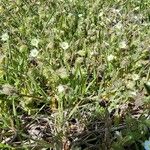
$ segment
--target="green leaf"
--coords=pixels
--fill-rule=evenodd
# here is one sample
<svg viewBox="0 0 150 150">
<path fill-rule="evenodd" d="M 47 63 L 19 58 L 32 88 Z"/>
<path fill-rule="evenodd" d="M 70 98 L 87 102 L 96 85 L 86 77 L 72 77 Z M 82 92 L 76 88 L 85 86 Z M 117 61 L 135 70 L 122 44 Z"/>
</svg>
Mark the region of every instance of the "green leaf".
<svg viewBox="0 0 150 150">
<path fill-rule="evenodd" d="M 148 94 L 150 95 L 150 82 L 146 83 L 144 83 L 144 86 Z"/>
</svg>

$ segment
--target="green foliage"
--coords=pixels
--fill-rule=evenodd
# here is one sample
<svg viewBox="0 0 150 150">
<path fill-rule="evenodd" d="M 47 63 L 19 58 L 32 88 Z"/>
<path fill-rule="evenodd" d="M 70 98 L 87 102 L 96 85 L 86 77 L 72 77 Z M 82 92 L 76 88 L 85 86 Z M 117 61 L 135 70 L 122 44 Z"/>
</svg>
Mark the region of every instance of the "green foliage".
<svg viewBox="0 0 150 150">
<path fill-rule="evenodd" d="M 103 119 L 108 119 L 106 113 L 111 113 L 115 110 L 110 129 L 124 122 L 128 126 L 131 124 L 137 124 L 126 130 L 120 131 L 122 135 L 113 141 L 109 146 L 121 149 L 128 145 L 134 145 L 138 149 L 138 144 L 147 139 L 147 127 L 150 123 L 148 117 L 142 117 L 149 114 L 150 86 L 150 66 L 149 37 L 150 33 L 149 26 L 150 16 L 149 11 L 150 1 L 130 0 L 125 1 L 119 0 L 49 0 L 0 0 L 0 25 L 1 29 L 0 50 L 0 131 L 3 135 L 0 135 L 0 142 L 2 142 L 16 132 L 19 132 L 20 145 L 26 145 L 24 141 L 31 138 L 26 135 L 23 130 L 26 124 L 21 123 L 21 115 L 31 115 L 34 119 L 39 115 L 43 115 L 50 116 L 53 124 L 52 136 L 54 139 L 53 143 L 48 144 L 43 140 L 39 145 L 44 142 L 47 148 L 52 147 L 58 149 L 62 149 L 63 141 L 66 137 L 68 132 L 67 121 L 75 117 L 82 124 L 88 124 L 93 117 L 99 116 Z M 0 147 L 6 149 L 12 148 L 5 144 L 0 143 Z M 136 113 L 139 114 L 138 119 L 134 119 Z M 12 147 L 16 148 L 18 146 L 12 143 Z M 50 112 L 45 112 L 46 107 Z M 101 101 L 105 104 L 100 105 Z M 9 134 L 8 130 L 12 131 Z"/>
</svg>

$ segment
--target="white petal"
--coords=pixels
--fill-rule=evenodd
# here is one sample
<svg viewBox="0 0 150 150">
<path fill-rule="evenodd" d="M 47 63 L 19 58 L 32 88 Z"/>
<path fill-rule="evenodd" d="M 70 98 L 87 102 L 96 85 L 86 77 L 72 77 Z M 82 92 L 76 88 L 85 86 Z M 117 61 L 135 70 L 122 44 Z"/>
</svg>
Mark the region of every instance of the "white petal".
<svg viewBox="0 0 150 150">
<path fill-rule="evenodd" d="M 111 54 L 107 56 L 107 61 L 113 61 L 115 58 L 115 56 Z"/>
<path fill-rule="evenodd" d="M 39 41 L 39 40 L 35 38 L 31 40 L 31 45 L 37 47 L 38 47 Z"/>
<path fill-rule="evenodd" d="M 59 93 L 63 93 L 65 90 L 64 86 L 63 85 L 59 85 L 57 88 L 57 89 Z"/>
<path fill-rule="evenodd" d="M 66 42 L 62 42 L 60 45 L 61 48 L 65 50 L 67 50 L 69 48 L 69 44 Z"/>
<path fill-rule="evenodd" d="M 32 49 L 30 53 L 30 57 L 37 57 L 37 56 L 39 52 L 37 49 Z"/>
<path fill-rule="evenodd" d="M 123 41 L 119 43 L 119 48 L 123 49 L 127 49 L 127 45 L 126 41 Z"/>
<path fill-rule="evenodd" d="M 5 34 L 2 34 L 1 39 L 2 41 L 6 41 L 10 38 L 9 37 L 8 33 L 3 33 Z"/>
</svg>

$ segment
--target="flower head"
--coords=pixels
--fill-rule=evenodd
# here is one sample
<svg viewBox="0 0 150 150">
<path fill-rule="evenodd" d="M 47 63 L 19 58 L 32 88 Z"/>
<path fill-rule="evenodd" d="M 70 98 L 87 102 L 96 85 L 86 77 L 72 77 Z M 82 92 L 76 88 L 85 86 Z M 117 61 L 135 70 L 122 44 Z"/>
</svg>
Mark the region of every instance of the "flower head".
<svg viewBox="0 0 150 150">
<path fill-rule="evenodd" d="M 66 69 L 62 67 L 63 68 L 58 68 L 60 69 L 56 70 L 56 72 L 60 78 L 64 79 L 68 77 L 68 74 Z"/>
<path fill-rule="evenodd" d="M 57 88 L 58 92 L 61 93 L 65 92 L 65 89 L 63 85 L 59 85 Z"/>
<path fill-rule="evenodd" d="M 92 51 L 91 53 L 90 51 L 90 56 L 92 57 L 96 57 L 100 54 L 96 51 Z"/>
<path fill-rule="evenodd" d="M 136 81 L 140 79 L 138 78 L 140 78 L 138 74 L 133 74 L 132 77 L 133 80 Z"/>
<path fill-rule="evenodd" d="M 83 14 L 78 14 L 78 16 L 79 18 L 83 16 Z"/>
<path fill-rule="evenodd" d="M 3 41 L 7 41 L 9 38 L 9 37 L 8 33 L 3 33 L 1 36 L 1 40 Z"/>
<path fill-rule="evenodd" d="M 122 49 L 127 49 L 127 45 L 126 41 L 121 41 L 119 44 L 119 48 Z"/>
<path fill-rule="evenodd" d="M 30 55 L 28 56 L 33 57 L 37 57 L 37 56 L 39 52 L 35 47 L 34 50 L 33 48 L 30 52 Z"/>
<path fill-rule="evenodd" d="M 121 30 L 123 27 L 122 23 L 120 22 L 119 22 L 115 25 L 116 29 Z"/>
<path fill-rule="evenodd" d="M 60 47 L 65 50 L 67 50 L 69 48 L 69 44 L 66 42 L 62 42 L 61 44 L 60 42 Z"/>
<path fill-rule="evenodd" d="M 107 61 L 113 61 L 116 57 L 113 55 L 111 54 L 107 56 Z"/>
<path fill-rule="evenodd" d="M 35 38 L 31 40 L 31 45 L 37 47 L 38 47 L 39 41 L 40 40 Z"/>
</svg>

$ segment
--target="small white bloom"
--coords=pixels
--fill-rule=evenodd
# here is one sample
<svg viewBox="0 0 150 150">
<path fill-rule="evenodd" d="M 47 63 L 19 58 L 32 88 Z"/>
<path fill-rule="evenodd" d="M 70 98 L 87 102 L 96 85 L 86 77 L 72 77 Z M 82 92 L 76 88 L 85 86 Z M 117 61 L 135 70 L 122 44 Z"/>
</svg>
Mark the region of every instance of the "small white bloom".
<svg viewBox="0 0 150 150">
<path fill-rule="evenodd" d="M 39 52 L 35 47 L 34 50 L 33 48 L 30 52 L 30 55 L 28 56 L 33 57 L 37 57 L 37 56 Z"/>
<path fill-rule="evenodd" d="M 150 139 L 148 140 L 146 140 L 143 144 L 143 145 L 145 149 L 146 150 L 150 150 Z"/>
<path fill-rule="evenodd" d="M 9 37 L 8 33 L 3 33 L 1 36 L 1 40 L 3 41 L 7 41 L 9 38 Z"/>
<path fill-rule="evenodd" d="M 39 41 L 40 40 L 35 38 L 31 40 L 31 45 L 37 47 L 38 47 Z"/>
<path fill-rule="evenodd" d="M 68 77 L 68 74 L 66 69 L 62 67 L 63 68 L 58 68 L 60 69 L 56 70 L 56 72 L 60 78 L 64 79 Z"/>
<path fill-rule="evenodd" d="M 78 17 L 82 17 L 84 15 L 82 14 L 78 14 Z"/>
<path fill-rule="evenodd" d="M 133 74 L 132 77 L 133 80 L 136 81 L 140 79 L 138 78 L 140 78 L 138 74 Z"/>
<path fill-rule="evenodd" d="M 80 50 L 76 53 L 79 54 L 81 56 L 85 56 L 86 55 L 86 51 L 84 50 Z"/>
<path fill-rule="evenodd" d="M 116 57 L 113 55 L 111 54 L 107 56 L 107 61 L 113 61 Z"/>
<path fill-rule="evenodd" d="M 55 22 L 55 18 L 53 17 L 52 17 L 49 22 L 50 23 L 54 23 Z"/>
<path fill-rule="evenodd" d="M 72 17 L 73 15 L 74 14 L 70 13 L 69 12 L 68 17 Z"/>
<path fill-rule="evenodd" d="M 112 12 L 115 14 L 117 14 L 121 11 L 118 9 L 112 9 Z"/>
<path fill-rule="evenodd" d="M 133 10 L 135 11 L 136 9 L 136 11 L 140 9 L 139 5 L 137 8 L 136 6 Z"/>
<path fill-rule="evenodd" d="M 61 44 L 60 42 L 60 47 L 65 50 L 67 50 L 69 48 L 69 44 L 66 42 L 62 42 Z"/>
<path fill-rule="evenodd" d="M 57 88 L 58 92 L 61 93 L 65 92 L 65 89 L 63 85 L 59 85 Z"/>
<path fill-rule="evenodd" d="M 49 42 L 47 45 L 46 49 L 52 49 L 54 47 L 54 43 L 53 42 Z"/>
<path fill-rule="evenodd" d="M 118 131 L 115 131 L 115 133 L 116 137 L 122 139 L 122 133 Z"/>
<path fill-rule="evenodd" d="M 149 86 L 150 86 L 150 82 L 149 80 L 146 84 Z"/>
<path fill-rule="evenodd" d="M 49 97 L 48 95 L 47 100 L 50 101 L 51 99 L 50 95 Z"/>
<path fill-rule="evenodd" d="M 127 49 L 127 45 L 126 41 L 123 41 L 119 43 L 119 48 L 122 49 Z"/>
<path fill-rule="evenodd" d="M 99 55 L 100 54 L 96 51 L 92 51 L 91 53 L 90 51 L 90 55 L 91 57 L 95 57 Z"/>
<path fill-rule="evenodd" d="M 121 22 L 119 22 L 115 25 L 116 29 L 121 30 L 123 26 Z"/>
<path fill-rule="evenodd" d="M 100 12 L 98 16 L 101 17 L 103 16 L 103 12 Z"/>
</svg>

